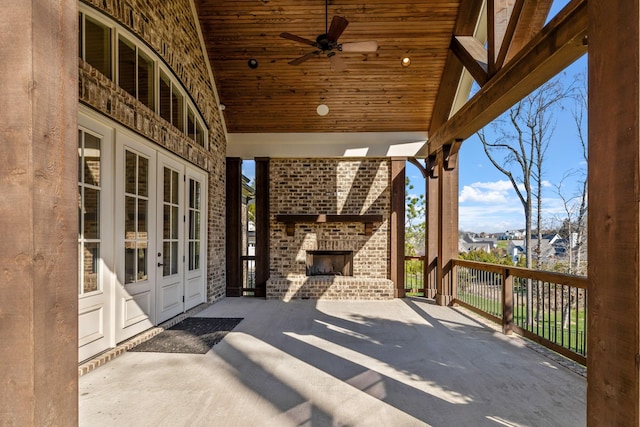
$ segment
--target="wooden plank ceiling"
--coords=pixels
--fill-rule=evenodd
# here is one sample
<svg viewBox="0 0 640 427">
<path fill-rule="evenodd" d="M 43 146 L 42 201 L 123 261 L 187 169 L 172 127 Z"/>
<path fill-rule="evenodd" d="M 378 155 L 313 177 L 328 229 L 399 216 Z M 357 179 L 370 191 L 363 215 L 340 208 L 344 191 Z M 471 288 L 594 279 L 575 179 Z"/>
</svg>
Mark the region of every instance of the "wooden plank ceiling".
<svg viewBox="0 0 640 427">
<path fill-rule="evenodd" d="M 461 2 L 454 0 L 409 0 L 395 1 L 371 0 L 364 2 L 329 0 L 329 24 L 334 14 L 346 18 L 350 23 L 339 39 L 340 43 L 374 40 L 380 45 L 376 53 L 338 53 L 349 68 L 341 72 L 333 70 L 325 54 L 296 66 L 288 65 L 289 61 L 316 50 L 312 47 L 279 37 L 280 33 L 287 32 L 312 40 L 325 32 L 325 1 L 319 0 L 195 0 L 221 103 L 225 106 L 224 114 L 228 133 L 351 132 L 399 132 L 426 131 L 429 125 Z M 324 103 L 330 108 L 329 114 L 319 117 L 315 107 Z M 401 59 L 406 56 L 412 58 L 410 67 L 402 68 Z M 248 59 L 258 60 L 258 67 L 253 69 L 248 66 Z"/>
</svg>

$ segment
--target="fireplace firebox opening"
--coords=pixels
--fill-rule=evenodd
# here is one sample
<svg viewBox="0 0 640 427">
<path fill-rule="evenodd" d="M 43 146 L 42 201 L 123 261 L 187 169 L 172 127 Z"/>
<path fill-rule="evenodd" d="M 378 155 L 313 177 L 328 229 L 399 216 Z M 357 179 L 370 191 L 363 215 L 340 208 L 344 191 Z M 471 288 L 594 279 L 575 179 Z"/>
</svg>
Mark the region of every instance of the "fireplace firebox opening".
<svg viewBox="0 0 640 427">
<path fill-rule="evenodd" d="M 313 276 L 329 275 L 336 276 L 353 276 L 353 270 L 352 266 L 353 262 L 353 251 L 307 251 L 306 256 L 306 276 Z"/>
</svg>

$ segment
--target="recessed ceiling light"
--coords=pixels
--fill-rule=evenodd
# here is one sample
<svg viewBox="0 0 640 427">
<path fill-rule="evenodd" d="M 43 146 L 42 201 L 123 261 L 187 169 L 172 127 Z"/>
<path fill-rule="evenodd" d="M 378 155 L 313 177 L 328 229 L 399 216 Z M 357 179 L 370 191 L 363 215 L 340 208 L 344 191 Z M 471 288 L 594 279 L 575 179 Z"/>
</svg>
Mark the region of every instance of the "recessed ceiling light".
<svg viewBox="0 0 640 427">
<path fill-rule="evenodd" d="M 319 104 L 316 110 L 318 115 L 323 116 L 327 115 L 329 112 L 329 108 L 328 106 L 324 104 Z"/>
<path fill-rule="evenodd" d="M 411 64 L 411 59 L 408 57 L 404 57 L 403 59 L 402 57 L 401 63 L 402 67 L 409 67 Z"/>
<path fill-rule="evenodd" d="M 256 59 L 252 58 L 248 60 L 248 66 L 252 69 L 256 69 L 258 66 L 258 61 Z"/>
</svg>

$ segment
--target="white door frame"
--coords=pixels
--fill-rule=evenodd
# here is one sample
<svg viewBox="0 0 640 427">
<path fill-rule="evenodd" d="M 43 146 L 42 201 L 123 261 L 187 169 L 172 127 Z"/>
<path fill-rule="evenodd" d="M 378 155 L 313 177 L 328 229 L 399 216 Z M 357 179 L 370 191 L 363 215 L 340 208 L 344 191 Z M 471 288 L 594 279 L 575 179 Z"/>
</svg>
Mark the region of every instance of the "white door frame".
<svg viewBox="0 0 640 427">
<path fill-rule="evenodd" d="M 157 191 L 156 204 L 157 225 L 156 240 L 157 244 L 156 259 L 156 298 L 157 316 L 156 323 L 161 323 L 179 314 L 184 312 L 184 302 L 185 258 L 184 254 L 185 240 L 185 185 L 184 164 L 158 152 L 157 159 Z M 164 246 L 166 240 L 168 247 Z"/>
<path fill-rule="evenodd" d="M 96 263 L 98 290 L 86 293 L 79 293 L 78 308 L 78 358 L 82 361 L 115 345 L 115 339 L 113 323 L 113 291 L 114 281 L 110 268 L 113 264 L 113 181 L 110 174 L 113 169 L 113 152 L 114 136 L 113 129 L 80 114 L 78 121 L 79 128 L 85 135 L 90 134 L 100 139 L 100 193 L 98 214 L 99 228 L 99 256 Z M 78 270 L 79 276 L 83 273 L 82 254 L 79 250 L 78 259 Z"/>
<path fill-rule="evenodd" d="M 207 253 L 207 216 L 208 184 L 207 175 L 200 170 L 187 165 L 185 175 L 185 205 L 186 209 L 185 234 L 185 252 L 187 259 L 185 266 L 185 311 L 197 305 L 206 301 Z M 199 268 L 190 270 L 189 254 L 190 256 L 189 248 L 190 228 L 196 225 L 191 223 L 192 219 L 189 213 L 190 209 L 190 179 L 200 183 L 200 231 L 199 235 L 200 243 L 199 259 L 200 261 Z"/>
<path fill-rule="evenodd" d="M 115 227 L 117 260 L 116 267 L 117 284 L 116 289 L 116 339 L 120 342 L 153 326 L 156 322 L 155 306 L 156 292 L 156 280 L 155 255 L 157 251 L 155 238 L 156 220 L 154 201 L 156 193 L 156 150 L 132 138 L 124 132 L 117 132 L 116 139 L 116 204 L 116 223 Z M 126 213 L 125 198 L 125 161 L 126 151 L 148 161 L 147 182 L 147 198 L 146 231 L 147 235 L 146 278 L 140 279 L 135 277 L 134 282 L 127 283 L 130 279 L 125 278 L 125 217 Z M 134 254 L 129 256 L 137 256 L 134 248 Z"/>
</svg>

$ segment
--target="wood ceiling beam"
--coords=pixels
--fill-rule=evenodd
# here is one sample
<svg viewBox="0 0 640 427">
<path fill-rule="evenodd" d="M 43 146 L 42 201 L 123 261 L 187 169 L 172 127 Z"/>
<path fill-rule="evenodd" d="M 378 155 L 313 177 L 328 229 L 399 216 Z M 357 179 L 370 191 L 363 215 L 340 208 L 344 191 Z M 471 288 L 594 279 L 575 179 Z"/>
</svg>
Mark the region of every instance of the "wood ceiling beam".
<svg viewBox="0 0 640 427">
<path fill-rule="evenodd" d="M 511 60 L 535 35 L 539 33 L 544 26 L 553 2 L 553 0 L 524 0 L 522 7 L 521 16 L 517 23 L 512 39 L 507 46 L 507 50 L 503 63 Z"/>
<path fill-rule="evenodd" d="M 474 36 L 453 36 L 450 48 L 451 50 L 480 86 L 482 86 L 488 81 L 488 58 L 487 51 L 481 43 Z"/>
<path fill-rule="evenodd" d="M 435 153 L 444 146 L 460 139 L 464 140 L 490 122 L 543 83 L 561 71 L 585 53 L 587 48 L 583 41 L 586 37 L 588 24 L 587 7 L 587 0 L 573 0 L 537 35 L 525 47 L 476 93 L 472 99 L 444 124 L 430 133 L 428 144 L 418 155 L 425 156 Z"/>
<path fill-rule="evenodd" d="M 450 50 L 445 64 L 436 99 L 433 112 L 429 126 L 429 130 L 437 129 L 443 125 L 449 118 L 463 70 L 463 65 L 457 58 L 454 53 Z M 482 8 L 482 2 L 474 0 L 460 0 L 459 12 L 453 34 L 461 36 L 473 36 L 477 25 Z"/>
<path fill-rule="evenodd" d="M 507 54 L 512 43 L 513 37 L 518 26 L 521 21 L 521 15 L 525 1 L 526 0 L 516 0 L 515 3 L 511 0 L 512 6 L 511 11 L 509 15 L 507 23 L 502 22 L 505 28 L 501 28 L 501 38 L 499 44 L 496 45 L 496 49 L 499 45 L 497 52 L 497 56 L 491 58 L 489 71 L 490 75 L 494 75 L 499 69 L 501 69 L 505 61 Z"/>
</svg>

